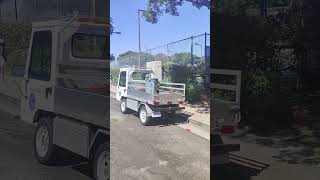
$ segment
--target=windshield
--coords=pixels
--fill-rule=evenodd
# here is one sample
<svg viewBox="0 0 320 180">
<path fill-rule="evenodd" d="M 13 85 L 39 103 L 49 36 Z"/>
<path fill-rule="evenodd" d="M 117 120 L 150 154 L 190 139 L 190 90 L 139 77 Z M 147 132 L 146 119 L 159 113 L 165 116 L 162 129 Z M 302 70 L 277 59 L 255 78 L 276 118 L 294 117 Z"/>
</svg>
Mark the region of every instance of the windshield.
<svg viewBox="0 0 320 180">
<path fill-rule="evenodd" d="M 73 57 L 80 58 L 86 58 L 103 59 L 107 59 L 107 37 L 105 36 L 95 35 L 83 34 L 77 33 L 79 34 L 74 34 L 72 38 L 72 53 Z"/>
<path fill-rule="evenodd" d="M 133 72 L 132 75 L 132 79 L 135 80 L 145 80 L 149 78 L 151 78 L 151 74 L 150 73 L 140 72 Z"/>
</svg>

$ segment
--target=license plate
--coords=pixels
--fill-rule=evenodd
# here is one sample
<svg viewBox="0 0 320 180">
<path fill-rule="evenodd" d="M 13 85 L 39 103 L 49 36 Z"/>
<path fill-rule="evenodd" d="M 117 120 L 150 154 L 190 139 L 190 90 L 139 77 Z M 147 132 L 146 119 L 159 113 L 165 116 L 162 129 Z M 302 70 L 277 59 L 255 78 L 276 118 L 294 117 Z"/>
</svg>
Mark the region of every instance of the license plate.
<svg viewBox="0 0 320 180">
<path fill-rule="evenodd" d="M 152 115 L 152 117 L 161 117 L 161 112 L 153 112 Z"/>
</svg>

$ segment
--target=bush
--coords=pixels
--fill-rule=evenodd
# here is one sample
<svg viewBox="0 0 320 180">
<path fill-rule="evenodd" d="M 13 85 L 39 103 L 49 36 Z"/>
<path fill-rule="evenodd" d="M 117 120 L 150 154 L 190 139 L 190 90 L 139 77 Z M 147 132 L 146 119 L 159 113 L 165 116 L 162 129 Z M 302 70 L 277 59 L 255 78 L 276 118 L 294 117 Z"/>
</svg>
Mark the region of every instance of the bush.
<svg viewBox="0 0 320 180">
<path fill-rule="evenodd" d="M 204 82 L 202 82 L 201 78 L 197 78 L 197 76 L 201 76 L 204 72 L 201 66 L 196 67 L 186 66 L 188 65 L 175 64 L 171 64 L 168 69 L 169 69 L 168 72 L 170 79 L 171 82 L 180 83 L 185 83 L 186 85 L 186 100 L 189 102 L 193 103 L 200 102 L 202 97 L 205 96 L 209 96 L 209 94 L 204 93 Z"/>
<path fill-rule="evenodd" d="M 5 66 L 5 69 L 7 74 L 11 74 L 11 71 L 14 65 L 25 66 L 26 61 L 27 57 L 28 49 L 21 49 L 13 51 L 7 56 L 7 62 Z"/>
<path fill-rule="evenodd" d="M 111 75 L 111 80 L 113 85 L 117 85 L 119 75 L 120 71 L 120 68 L 118 67 L 114 67 L 116 68 L 113 68 L 110 70 L 111 72 L 110 71 Z"/>
<path fill-rule="evenodd" d="M 187 82 L 186 85 L 186 99 L 187 101 L 192 103 L 199 102 L 201 99 L 201 93 L 202 95 L 200 87 L 196 84 L 191 82 Z"/>
</svg>

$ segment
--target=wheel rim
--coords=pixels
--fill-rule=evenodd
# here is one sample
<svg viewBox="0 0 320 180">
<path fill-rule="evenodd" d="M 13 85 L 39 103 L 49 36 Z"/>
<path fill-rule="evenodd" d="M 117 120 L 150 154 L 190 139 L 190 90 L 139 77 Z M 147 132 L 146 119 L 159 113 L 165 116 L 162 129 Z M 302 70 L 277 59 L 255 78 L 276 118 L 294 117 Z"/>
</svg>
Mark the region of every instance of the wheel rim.
<svg viewBox="0 0 320 180">
<path fill-rule="evenodd" d="M 125 101 L 122 101 L 121 104 L 121 108 L 122 112 L 124 112 L 126 107 Z"/>
<path fill-rule="evenodd" d="M 49 133 L 47 128 L 42 126 L 42 127 L 39 128 L 37 132 L 36 139 L 36 148 L 37 152 L 40 157 L 45 157 L 45 156 L 47 153 L 49 145 Z"/>
<path fill-rule="evenodd" d="M 97 180 L 105 180 L 109 179 L 108 163 L 109 161 L 107 159 L 107 151 L 102 152 L 98 158 L 97 163 Z"/>
<path fill-rule="evenodd" d="M 141 109 L 140 112 L 140 119 L 142 123 L 145 123 L 147 118 L 147 114 L 145 110 L 143 109 Z"/>
</svg>

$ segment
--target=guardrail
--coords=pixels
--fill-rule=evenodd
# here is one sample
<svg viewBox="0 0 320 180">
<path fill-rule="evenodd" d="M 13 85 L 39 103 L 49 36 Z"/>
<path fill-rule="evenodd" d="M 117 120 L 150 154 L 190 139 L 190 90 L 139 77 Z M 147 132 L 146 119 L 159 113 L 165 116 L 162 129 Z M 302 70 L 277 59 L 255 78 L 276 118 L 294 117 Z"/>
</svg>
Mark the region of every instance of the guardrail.
<svg viewBox="0 0 320 180">
<path fill-rule="evenodd" d="M 168 83 L 160 82 L 159 85 L 159 89 L 162 90 L 168 90 L 166 91 L 170 90 L 169 91 L 171 90 L 181 92 L 179 93 L 183 94 L 184 97 L 185 95 L 185 91 L 186 85 L 182 83 Z"/>
</svg>

